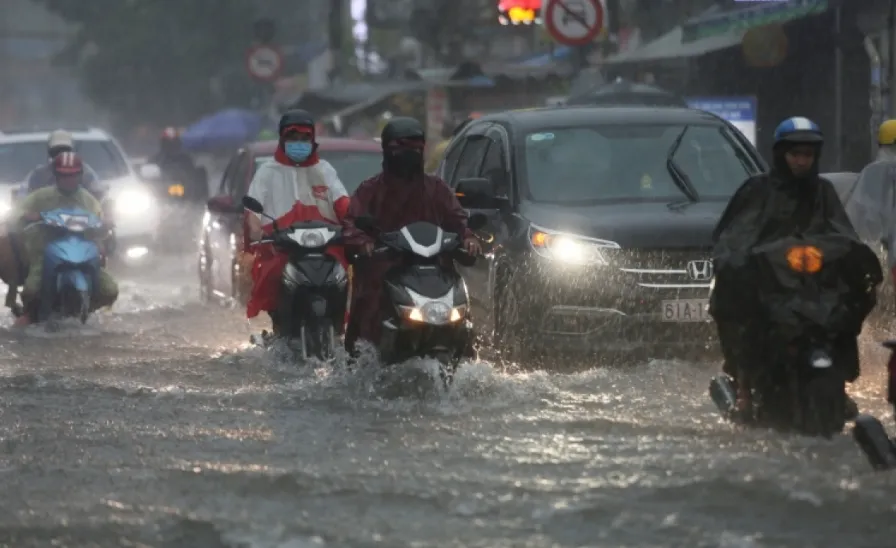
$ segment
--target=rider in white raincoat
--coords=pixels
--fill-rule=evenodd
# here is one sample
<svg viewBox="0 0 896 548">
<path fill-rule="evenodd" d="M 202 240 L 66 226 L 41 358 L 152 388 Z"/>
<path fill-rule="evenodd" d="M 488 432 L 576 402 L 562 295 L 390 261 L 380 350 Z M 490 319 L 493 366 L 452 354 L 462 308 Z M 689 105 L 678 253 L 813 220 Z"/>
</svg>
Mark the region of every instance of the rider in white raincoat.
<svg viewBox="0 0 896 548">
<path fill-rule="evenodd" d="M 251 183 L 247 194 L 261 203 L 266 213 L 277 220 L 278 226 L 285 227 L 297 222 L 320 221 L 340 225 L 349 205 L 349 197 L 334 168 L 327 162 L 318 157 L 313 118 L 306 111 L 294 110 L 283 115 L 279 125 L 280 141 L 273 161 L 260 166 Z M 254 246 L 255 260 L 252 270 L 253 287 L 247 307 L 247 317 L 254 317 L 262 310 L 270 312 L 276 310 L 282 272 L 287 262 L 286 255 L 275 251 L 271 245 Z M 272 232 L 273 223 L 259 215 L 247 211 L 246 219 L 248 240 L 258 240 Z M 327 251 L 348 268 L 343 250 L 332 247 Z"/>
</svg>

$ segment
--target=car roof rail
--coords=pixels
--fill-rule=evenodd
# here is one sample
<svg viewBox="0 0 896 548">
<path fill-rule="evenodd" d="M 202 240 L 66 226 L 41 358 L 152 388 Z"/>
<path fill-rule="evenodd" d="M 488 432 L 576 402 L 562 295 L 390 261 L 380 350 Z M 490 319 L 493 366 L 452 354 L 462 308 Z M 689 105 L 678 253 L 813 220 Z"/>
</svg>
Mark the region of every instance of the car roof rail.
<svg viewBox="0 0 896 548">
<path fill-rule="evenodd" d="M 76 132 L 85 133 L 99 131 L 98 128 L 86 125 L 80 126 L 74 126 L 66 125 L 61 127 L 59 126 L 50 127 L 41 125 L 32 125 L 34 126 L 4 127 L 0 127 L 0 134 L 5 134 L 10 135 L 32 133 L 47 133 L 61 129 L 71 132 Z"/>
</svg>

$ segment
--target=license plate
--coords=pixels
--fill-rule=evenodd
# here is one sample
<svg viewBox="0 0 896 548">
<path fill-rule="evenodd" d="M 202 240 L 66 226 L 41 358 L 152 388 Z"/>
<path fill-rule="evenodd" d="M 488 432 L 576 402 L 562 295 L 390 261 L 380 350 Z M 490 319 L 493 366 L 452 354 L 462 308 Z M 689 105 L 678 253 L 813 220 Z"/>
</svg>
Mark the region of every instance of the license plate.
<svg viewBox="0 0 896 548">
<path fill-rule="evenodd" d="M 662 311 L 663 321 L 672 322 L 700 322 L 709 320 L 708 307 L 708 299 L 691 299 L 687 300 L 668 300 L 662 302 Z"/>
</svg>

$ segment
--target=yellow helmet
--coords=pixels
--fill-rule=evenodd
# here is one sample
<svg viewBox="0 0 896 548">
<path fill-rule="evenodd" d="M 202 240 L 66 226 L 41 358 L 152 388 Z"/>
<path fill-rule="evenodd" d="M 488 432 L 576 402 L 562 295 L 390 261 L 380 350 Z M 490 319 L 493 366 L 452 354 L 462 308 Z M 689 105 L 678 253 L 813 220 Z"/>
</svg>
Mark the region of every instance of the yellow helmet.
<svg viewBox="0 0 896 548">
<path fill-rule="evenodd" d="M 896 145 L 896 119 L 885 120 L 880 126 L 878 134 L 878 144 L 881 146 Z"/>
</svg>

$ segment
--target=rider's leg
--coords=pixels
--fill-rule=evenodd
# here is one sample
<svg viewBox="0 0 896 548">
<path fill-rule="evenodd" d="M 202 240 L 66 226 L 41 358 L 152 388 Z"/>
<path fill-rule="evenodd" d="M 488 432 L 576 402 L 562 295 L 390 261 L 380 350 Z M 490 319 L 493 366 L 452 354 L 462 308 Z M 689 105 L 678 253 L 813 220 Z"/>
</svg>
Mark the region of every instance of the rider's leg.
<svg viewBox="0 0 896 548">
<path fill-rule="evenodd" d="M 21 295 L 24 307 L 23 314 L 18 317 L 16 321 L 16 325 L 26 325 L 30 323 L 37 307 L 37 301 L 40 293 L 42 280 L 43 260 L 43 256 L 31 256 L 29 259 L 29 267 Z"/>
</svg>

